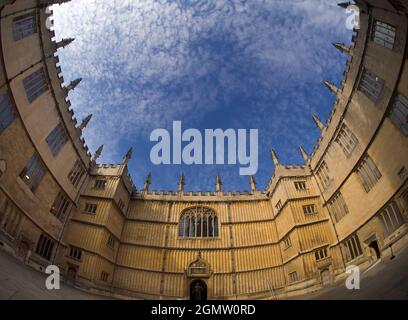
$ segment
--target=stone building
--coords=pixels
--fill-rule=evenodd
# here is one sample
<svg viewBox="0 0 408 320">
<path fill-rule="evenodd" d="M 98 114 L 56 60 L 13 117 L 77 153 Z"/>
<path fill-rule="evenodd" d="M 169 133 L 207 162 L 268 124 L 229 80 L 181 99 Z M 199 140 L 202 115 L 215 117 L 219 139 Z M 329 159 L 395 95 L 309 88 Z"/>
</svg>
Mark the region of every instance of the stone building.
<svg viewBox="0 0 408 320">
<path fill-rule="evenodd" d="M 407 51 L 408 6 L 404 0 L 357 0 L 360 10 L 360 28 L 354 30 L 352 46 L 333 44 L 340 52 L 349 56 L 340 87 L 324 82 L 337 98 L 326 124 L 312 116 L 322 134 L 310 156 L 300 147 L 305 163 L 297 166 L 282 164 L 272 149 L 270 153 L 276 168 L 265 191 L 257 190 L 254 178 L 250 178 L 251 193 L 223 192 L 221 177 L 217 176 L 215 192 L 188 192 L 184 190 L 185 176 L 180 177 L 177 192 L 158 192 L 149 190 L 152 177 L 148 176 L 142 190 L 135 189 L 127 169 L 132 153 L 130 149 L 119 165 L 96 164 L 102 147 L 92 157 L 81 134 L 91 117 L 78 123 L 70 106 L 69 94 L 81 81 L 75 79 L 65 88 L 57 53 L 73 39 L 55 42 L 53 29 L 46 27 L 53 13 L 46 6 L 67 1 L 49 0 L 2 0 L 0 4 L 0 247 L 25 263 L 40 270 L 51 264 L 58 264 L 66 282 L 100 294 L 126 298 L 171 299 L 269 299 L 303 294 L 344 278 L 346 267 L 354 264 L 366 269 L 380 258 L 394 255 L 407 244 L 408 198 L 408 76 Z"/>
</svg>

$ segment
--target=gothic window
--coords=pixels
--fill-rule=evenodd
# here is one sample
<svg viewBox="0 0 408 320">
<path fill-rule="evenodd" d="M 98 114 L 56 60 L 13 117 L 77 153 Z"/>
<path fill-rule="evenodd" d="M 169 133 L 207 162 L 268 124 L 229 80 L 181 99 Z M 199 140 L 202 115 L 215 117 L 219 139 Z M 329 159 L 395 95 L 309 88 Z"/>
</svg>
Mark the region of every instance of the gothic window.
<svg viewBox="0 0 408 320">
<path fill-rule="evenodd" d="M 34 154 L 31 158 L 26 166 L 23 170 L 20 175 L 20 178 L 29 186 L 31 191 L 35 192 L 37 188 L 45 173 L 45 168 L 42 162 L 37 154 Z"/>
<path fill-rule="evenodd" d="M 309 215 L 317 213 L 316 208 L 314 204 L 310 204 L 312 205 L 307 205 L 303 206 L 303 211 L 305 215 Z"/>
<path fill-rule="evenodd" d="M 98 205 L 94 204 L 87 203 L 85 206 L 84 213 L 91 214 L 96 214 L 97 206 Z"/>
<path fill-rule="evenodd" d="M 338 222 L 345 216 L 349 213 L 349 211 L 346 203 L 341 193 L 342 192 L 337 192 L 329 202 L 329 210 L 337 222 Z"/>
<path fill-rule="evenodd" d="M 383 229 L 384 233 L 384 236 L 387 237 L 400 227 L 400 226 L 404 224 L 404 220 L 397 205 L 395 201 L 393 201 L 389 204 L 380 212 L 379 217 L 382 224 Z"/>
<path fill-rule="evenodd" d="M 111 234 L 110 234 L 107 241 L 107 246 L 111 248 L 112 250 L 113 248 L 114 250 L 116 241 L 113 235 Z"/>
<path fill-rule="evenodd" d="M 408 137 L 408 99 L 404 96 L 400 94 L 395 98 L 390 115 L 390 118 L 393 123 Z"/>
<path fill-rule="evenodd" d="M 316 261 L 319 261 L 328 257 L 328 255 L 327 248 L 325 248 L 315 251 L 315 257 Z"/>
<path fill-rule="evenodd" d="M 15 118 L 15 115 L 8 95 L 7 94 L 3 94 L 1 95 L 0 96 L 0 133 L 5 129 L 12 123 Z"/>
<path fill-rule="evenodd" d="M 53 155 L 53 156 L 57 156 L 60 151 L 65 144 L 68 140 L 68 138 L 65 130 L 62 124 L 61 123 L 54 129 L 53 129 L 46 139 L 46 141 Z"/>
<path fill-rule="evenodd" d="M 372 40 L 376 43 L 387 48 L 392 49 L 393 49 L 395 43 L 396 33 L 396 28 L 386 23 L 376 20 L 374 24 L 374 27 L 372 36 Z"/>
<path fill-rule="evenodd" d="M 48 86 L 43 68 L 41 68 L 30 75 L 23 79 L 23 84 L 26 94 L 29 103 L 31 103 L 35 100 L 41 95 L 48 90 Z"/>
<path fill-rule="evenodd" d="M 350 261 L 363 254 L 359 239 L 357 235 L 353 235 L 345 241 L 344 240 L 343 247 L 345 251 L 346 257 L 346 261 Z"/>
<path fill-rule="evenodd" d="M 51 240 L 51 239 L 44 235 L 41 235 L 37 244 L 36 250 L 35 252 L 40 256 L 49 261 L 50 259 L 51 261 L 51 257 L 54 245 L 54 241 Z"/>
<path fill-rule="evenodd" d="M 291 241 L 290 236 L 286 236 L 283 240 L 284 248 L 285 250 L 292 246 L 292 245 Z"/>
<path fill-rule="evenodd" d="M 298 275 L 296 271 L 289 273 L 289 279 L 290 283 L 292 283 L 298 281 Z"/>
<path fill-rule="evenodd" d="M 106 272 L 102 271 L 101 274 L 101 278 L 100 276 L 101 281 L 106 282 L 108 282 L 109 276 L 110 275 Z"/>
<path fill-rule="evenodd" d="M 179 223 L 179 227 L 178 236 L 181 238 L 214 238 L 218 237 L 219 232 L 218 221 L 218 217 L 212 209 L 204 207 L 195 207 L 187 209 L 183 212 L 180 218 Z"/>
<path fill-rule="evenodd" d="M 325 161 L 323 161 L 316 173 L 317 176 L 320 181 L 322 188 L 325 189 L 328 187 L 332 179 L 327 165 Z"/>
<path fill-rule="evenodd" d="M 276 210 L 279 211 L 281 210 L 283 206 L 281 200 L 279 200 L 275 206 Z"/>
<path fill-rule="evenodd" d="M 68 176 L 69 181 L 73 184 L 75 188 L 77 188 L 80 181 L 85 173 L 85 170 L 81 162 L 82 161 L 78 159 L 75 163 L 74 166 L 70 172 Z"/>
<path fill-rule="evenodd" d="M 74 247 L 70 247 L 70 251 L 69 256 L 73 259 L 77 260 L 81 260 L 82 255 L 82 251 L 79 249 Z"/>
<path fill-rule="evenodd" d="M 369 155 L 366 155 L 358 166 L 357 169 L 357 174 L 359 177 L 366 192 L 368 192 L 372 189 L 382 176 L 378 168 L 372 159 Z"/>
<path fill-rule="evenodd" d="M 105 179 L 98 179 L 96 180 L 95 181 L 94 188 L 97 189 L 105 189 L 107 182 Z"/>
<path fill-rule="evenodd" d="M 343 124 L 337 136 L 335 141 L 337 142 L 342 149 L 344 153 L 347 157 L 350 156 L 358 144 L 358 140 L 357 138 L 353 133 L 347 126 L 346 124 Z"/>
<path fill-rule="evenodd" d="M 57 196 L 52 206 L 50 211 L 55 217 L 61 221 L 64 221 L 65 218 L 69 207 L 70 207 L 71 202 L 70 201 L 65 194 L 61 191 L 60 191 Z"/>
<path fill-rule="evenodd" d="M 294 183 L 296 190 L 305 190 L 307 189 L 306 184 L 306 182 L 304 181 L 298 181 L 294 182 Z"/>
<path fill-rule="evenodd" d="M 362 92 L 371 100 L 375 103 L 377 101 L 381 93 L 384 86 L 384 80 L 379 77 L 375 74 L 369 70 L 364 70 L 360 83 L 359 88 L 359 90 Z"/>
<path fill-rule="evenodd" d="M 17 41 L 29 36 L 37 32 L 37 28 L 36 19 L 35 13 L 29 13 L 27 14 L 21 15 L 13 19 L 12 29 L 14 41 Z"/>
</svg>

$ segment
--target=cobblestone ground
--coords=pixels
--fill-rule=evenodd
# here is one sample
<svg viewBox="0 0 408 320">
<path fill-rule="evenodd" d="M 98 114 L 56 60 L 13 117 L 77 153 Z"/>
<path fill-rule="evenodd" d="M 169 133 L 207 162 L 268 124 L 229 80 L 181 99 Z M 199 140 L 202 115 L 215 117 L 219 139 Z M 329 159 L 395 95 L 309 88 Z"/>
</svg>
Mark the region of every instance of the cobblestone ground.
<svg viewBox="0 0 408 320">
<path fill-rule="evenodd" d="M 101 299 L 101 297 L 91 295 L 61 283 L 61 287 L 60 290 L 47 290 L 45 286 L 45 282 L 47 275 L 32 269 L 4 252 L 0 250 L 0 300 L 74 300 L 80 300 Z"/>
<path fill-rule="evenodd" d="M 352 291 L 346 289 L 344 284 L 338 284 L 315 293 L 295 298 L 298 299 L 326 299 L 330 300 L 339 299 L 350 299 L 354 300 L 361 299 L 408 299 L 408 248 L 398 254 L 393 260 L 386 258 L 370 270 L 365 273 L 361 276 L 361 289 Z M 102 297 L 91 295 L 68 286 L 62 283 L 60 290 L 54 290 L 50 291 L 45 288 L 45 283 L 46 275 L 36 271 L 26 266 L 19 261 L 0 250 L 0 300 L 19 300 L 23 299 L 34 300 L 48 300 L 73 299 L 80 300 L 103 299 Z"/>
</svg>

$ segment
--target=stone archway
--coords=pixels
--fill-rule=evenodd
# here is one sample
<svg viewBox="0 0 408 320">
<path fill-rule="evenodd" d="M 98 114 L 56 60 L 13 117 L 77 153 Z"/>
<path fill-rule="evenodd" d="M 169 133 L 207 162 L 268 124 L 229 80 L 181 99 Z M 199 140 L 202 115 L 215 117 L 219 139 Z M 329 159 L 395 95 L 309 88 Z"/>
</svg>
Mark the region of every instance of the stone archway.
<svg viewBox="0 0 408 320">
<path fill-rule="evenodd" d="M 186 270 L 186 296 L 191 300 L 206 300 L 210 298 L 211 294 L 208 281 L 212 274 L 210 266 L 201 256 L 201 251 L 195 260 L 191 262 Z"/>
<path fill-rule="evenodd" d="M 197 280 L 193 280 L 190 284 L 190 300 L 195 301 L 203 301 L 207 300 L 207 285 L 204 280 L 199 279 L 195 279 Z"/>
</svg>

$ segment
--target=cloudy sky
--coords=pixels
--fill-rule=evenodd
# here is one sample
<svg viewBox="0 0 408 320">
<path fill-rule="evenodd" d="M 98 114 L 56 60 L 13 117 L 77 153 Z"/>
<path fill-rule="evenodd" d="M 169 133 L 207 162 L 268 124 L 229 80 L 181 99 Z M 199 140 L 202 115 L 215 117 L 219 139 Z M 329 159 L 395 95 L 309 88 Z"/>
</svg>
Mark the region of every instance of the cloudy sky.
<svg viewBox="0 0 408 320">
<path fill-rule="evenodd" d="M 319 131 L 311 120 L 311 114 L 316 113 L 325 122 L 335 99 L 321 83 L 324 78 L 339 85 L 347 58 L 332 47 L 331 42 L 351 43 L 351 31 L 345 28 L 347 13 L 338 7 L 335 0 L 109 0 L 73 0 L 66 4 L 52 6 L 57 39 L 75 37 L 75 42 L 59 52 L 65 82 L 82 76 L 83 82 L 70 96 L 77 119 L 81 120 L 90 113 L 95 116 L 83 133 L 92 153 L 101 144 L 106 145 L 100 163 L 118 163 L 131 145 L 135 151 L 129 168 L 136 186 L 140 189 L 148 172 L 152 172 L 153 178 L 151 189 L 175 190 L 179 173 L 184 171 L 187 181 L 186 190 L 214 190 L 215 174 L 220 173 L 226 190 L 248 190 L 248 177 L 239 175 L 239 165 L 153 165 L 150 159 L 150 151 L 154 144 L 148 140 L 153 129 L 164 128 L 171 131 L 173 121 L 180 120 L 183 128 L 212 129 L 259 129 L 259 169 L 255 177 L 259 188 L 263 190 L 274 170 L 268 151 L 271 146 L 276 150 L 282 163 L 289 164 L 303 163 L 296 146 L 300 144 L 310 153 L 319 135 Z"/>
</svg>

